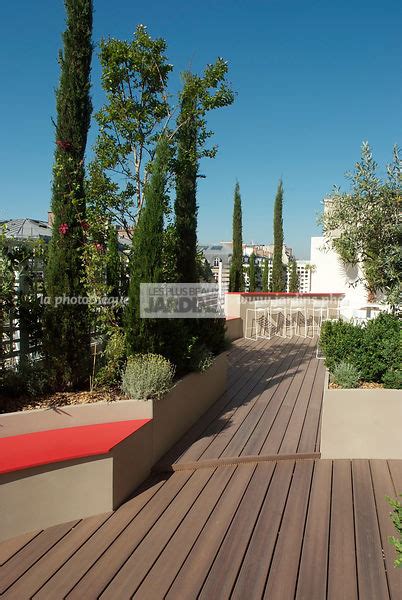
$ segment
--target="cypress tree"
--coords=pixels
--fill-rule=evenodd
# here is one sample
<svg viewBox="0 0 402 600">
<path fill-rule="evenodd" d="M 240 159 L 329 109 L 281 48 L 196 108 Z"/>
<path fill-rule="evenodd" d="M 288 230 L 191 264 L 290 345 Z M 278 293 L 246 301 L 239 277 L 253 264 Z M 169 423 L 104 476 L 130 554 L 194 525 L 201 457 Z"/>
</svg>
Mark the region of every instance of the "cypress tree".
<svg viewBox="0 0 402 600">
<path fill-rule="evenodd" d="M 289 291 L 290 292 L 298 293 L 299 289 L 299 283 L 298 279 L 297 270 L 296 260 L 292 260 L 290 266 Z"/>
<path fill-rule="evenodd" d="M 144 202 L 135 231 L 130 259 L 130 272 L 129 299 L 125 317 L 127 349 L 129 353 L 144 352 L 159 353 L 171 358 L 169 351 L 169 341 L 166 337 L 163 325 L 169 320 L 155 319 L 140 319 L 140 283 L 157 283 L 162 281 L 164 259 L 163 255 L 164 245 L 164 219 L 168 206 L 168 201 L 166 189 L 170 156 L 170 149 L 166 140 L 163 136 L 158 144 L 152 169 L 151 177 L 144 190 Z"/>
<path fill-rule="evenodd" d="M 256 290 L 256 275 L 255 260 L 255 256 L 253 252 L 250 256 L 249 261 L 250 261 L 249 268 L 249 291 L 251 292 L 255 292 Z"/>
<path fill-rule="evenodd" d="M 59 60 L 61 70 L 60 81 L 56 96 L 57 116 L 55 161 L 52 194 L 53 229 L 45 278 L 46 292 L 51 301 L 45 313 L 43 350 L 50 379 L 62 390 L 81 385 L 89 378 L 90 338 L 88 309 L 83 303 L 55 305 L 55 298 L 64 296 L 72 298 L 83 295 L 84 268 L 82 259 L 84 239 L 85 207 L 84 182 L 84 158 L 92 108 L 90 93 L 90 76 L 92 52 L 92 23 L 93 11 L 92 0 L 65 0 L 67 26 L 63 36 L 64 50 L 60 51 Z"/>
<path fill-rule="evenodd" d="M 282 180 L 280 180 L 277 190 L 274 207 L 274 248 L 273 257 L 272 280 L 272 291 L 277 292 L 285 291 L 284 278 L 284 273 L 282 260 L 283 244 L 284 240 L 283 231 L 283 219 L 282 215 L 283 205 L 283 187 Z"/>
<path fill-rule="evenodd" d="M 268 292 L 268 285 L 269 267 L 268 258 L 265 258 L 264 261 L 262 279 L 262 291 L 264 292 Z"/>
<path fill-rule="evenodd" d="M 234 197 L 233 220 L 233 250 L 230 271 L 229 292 L 239 292 L 244 291 L 243 260 L 242 233 L 242 213 L 240 189 L 239 183 L 237 181 L 235 188 Z"/>
<path fill-rule="evenodd" d="M 176 181 L 175 218 L 175 224 L 177 239 L 177 247 L 176 254 L 178 282 L 187 283 L 197 282 L 197 220 L 198 210 L 196 197 L 198 165 L 197 152 L 197 90 L 195 78 L 188 72 L 184 77 L 184 83 L 181 100 L 180 112 L 178 120 L 177 144 Z"/>
</svg>

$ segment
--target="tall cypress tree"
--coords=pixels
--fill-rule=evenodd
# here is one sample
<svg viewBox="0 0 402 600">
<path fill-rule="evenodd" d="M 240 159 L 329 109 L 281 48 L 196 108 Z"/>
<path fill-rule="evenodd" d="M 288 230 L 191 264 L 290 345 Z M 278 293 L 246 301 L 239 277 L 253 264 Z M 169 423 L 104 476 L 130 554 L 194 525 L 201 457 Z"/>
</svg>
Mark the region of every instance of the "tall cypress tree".
<svg viewBox="0 0 402 600">
<path fill-rule="evenodd" d="M 289 288 L 289 292 L 297 293 L 299 290 L 299 283 L 298 279 L 297 270 L 296 260 L 292 259 L 290 266 L 289 264 L 290 269 Z"/>
<path fill-rule="evenodd" d="M 145 187 L 144 193 L 145 201 L 136 228 L 130 258 L 130 275 L 129 298 L 125 319 L 127 344 L 129 353 L 142 352 L 153 352 L 163 354 L 170 358 L 168 348 L 170 340 L 166 338 L 163 326 L 165 320 L 157 319 L 140 319 L 140 283 L 157 283 L 163 281 L 164 245 L 164 219 L 168 205 L 168 199 L 166 190 L 170 152 L 169 146 L 165 138 L 161 138 L 157 147 L 150 180 Z"/>
<path fill-rule="evenodd" d="M 283 231 L 283 219 L 282 215 L 283 207 L 283 187 L 282 180 L 280 180 L 277 190 L 274 207 L 274 249 L 273 258 L 272 281 L 272 291 L 277 292 L 285 291 L 284 278 L 284 273 L 282 260 L 283 244 L 284 240 Z"/>
<path fill-rule="evenodd" d="M 239 183 L 237 181 L 235 188 L 234 197 L 233 220 L 233 250 L 230 271 L 229 292 L 239 292 L 244 291 L 243 262 L 242 230 L 242 211 L 240 189 Z"/>
<path fill-rule="evenodd" d="M 268 287 L 269 271 L 269 267 L 268 258 L 265 258 L 264 261 L 262 277 L 262 291 L 264 292 L 268 292 Z"/>
<path fill-rule="evenodd" d="M 249 291 L 251 292 L 255 292 L 256 290 L 256 275 L 255 256 L 253 252 L 250 256 L 249 261 Z"/>
<path fill-rule="evenodd" d="M 64 49 L 60 51 L 59 60 L 61 71 L 60 81 L 56 96 L 57 115 L 55 160 L 52 195 L 53 229 L 45 278 L 46 292 L 51 301 L 45 313 L 44 353 L 49 375 L 58 387 L 68 389 L 82 384 L 87 380 L 89 371 L 90 338 L 88 312 L 85 304 L 61 304 L 56 307 L 55 298 L 65 296 L 71 299 L 83 295 L 84 268 L 82 259 L 85 231 L 84 158 L 92 108 L 90 93 L 90 76 L 92 53 L 92 27 L 93 9 L 92 0 L 65 0 L 67 27 L 63 35 Z"/>
<path fill-rule="evenodd" d="M 197 282 L 197 219 L 198 211 L 196 195 L 197 187 L 198 160 L 197 155 L 197 94 L 196 79 L 188 72 L 184 77 L 184 83 L 181 100 L 180 114 L 178 120 L 177 144 L 176 181 L 175 224 L 177 239 L 176 259 L 177 263 L 178 282 L 187 283 Z"/>
</svg>

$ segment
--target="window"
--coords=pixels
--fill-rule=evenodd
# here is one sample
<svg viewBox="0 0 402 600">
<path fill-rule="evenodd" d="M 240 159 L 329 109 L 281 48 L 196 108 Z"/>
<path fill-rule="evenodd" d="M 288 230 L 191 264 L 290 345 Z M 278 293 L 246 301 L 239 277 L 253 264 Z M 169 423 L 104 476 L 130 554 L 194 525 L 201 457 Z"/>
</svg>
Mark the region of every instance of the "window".
<svg viewBox="0 0 402 600">
<path fill-rule="evenodd" d="M 214 267 L 219 267 L 220 260 L 219 258 L 215 258 L 214 261 Z"/>
</svg>

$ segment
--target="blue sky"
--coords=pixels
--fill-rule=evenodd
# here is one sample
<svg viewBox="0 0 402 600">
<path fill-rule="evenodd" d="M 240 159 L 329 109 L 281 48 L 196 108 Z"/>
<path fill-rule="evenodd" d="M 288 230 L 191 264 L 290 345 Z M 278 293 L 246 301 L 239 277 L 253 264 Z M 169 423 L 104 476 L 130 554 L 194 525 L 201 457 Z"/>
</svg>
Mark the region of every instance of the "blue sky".
<svg viewBox="0 0 402 600">
<path fill-rule="evenodd" d="M 220 55 L 230 62 L 229 78 L 237 95 L 233 106 L 211 115 L 209 122 L 220 150 L 216 159 L 203 162 L 201 170 L 207 177 L 199 182 L 199 241 L 204 242 L 231 239 L 232 188 L 239 179 L 243 200 L 244 240 L 268 243 L 272 238 L 272 209 L 278 178 L 283 177 L 285 193 L 284 217 L 285 241 L 294 248 L 299 258 L 309 258 L 309 236 L 320 234 L 315 222 L 321 199 L 337 184 L 345 184 L 344 175 L 359 157 L 361 141 L 368 139 L 383 174 L 385 165 L 391 158 L 393 144 L 401 145 L 402 65 L 402 3 L 398 0 L 206 0 L 200 2 L 185 0 L 138 2 L 130 0 L 94 0 L 94 42 L 107 35 L 129 39 L 138 23 L 146 24 L 151 35 L 167 39 L 169 60 L 175 67 L 171 85 L 177 87 L 181 71 L 188 68 L 199 70 Z M 54 91 L 58 81 L 57 54 L 64 25 L 64 8 L 62 0 L 20 0 L 2 5 L 0 47 L 2 142 L 0 146 L 0 219 L 19 217 L 45 218 L 49 205 L 54 142 L 51 117 L 55 115 Z M 93 99 L 96 110 L 102 103 L 98 62 L 96 57 L 93 69 Z M 92 146 L 96 132 L 94 127 L 89 138 Z"/>
</svg>

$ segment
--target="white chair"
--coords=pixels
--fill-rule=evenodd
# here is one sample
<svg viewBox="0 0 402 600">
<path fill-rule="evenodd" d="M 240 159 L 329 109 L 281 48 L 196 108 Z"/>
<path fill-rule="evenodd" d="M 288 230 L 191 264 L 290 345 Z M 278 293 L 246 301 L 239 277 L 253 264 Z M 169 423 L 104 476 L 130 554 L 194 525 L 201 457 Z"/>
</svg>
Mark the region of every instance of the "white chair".
<svg viewBox="0 0 402 600">
<path fill-rule="evenodd" d="M 283 298 L 279 298 L 271 297 L 268 311 L 269 327 L 273 330 L 275 335 L 286 338 L 287 336 L 286 328 L 287 322 L 287 313 L 286 300 Z"/>
<path fill-rule="evenodd" d="M 327 320 L 329 316 L 328 303 L 325 299 L 319 298 L 312 298 L 312 305 L 311 309 L 312 313 L 312 337 L 320 334 L 321 326 L 324 320 Z"/>
<path fill-rule="evenodd" d="M 304 337 L 307 338 L 308 323 L 307 306 L 306 301 L 303 297 L 297 296 L 291 299 L 290 307 L 290 311 L 291 333 L 294 333 L 296 335 L 300 335 L 301 327 L 301 322 L 304 327 Z"/>
<path fill-rule="evenodd" d="M 256 340 L 260 337 L 265 337 L 261 333 L 261 331 L 266 319 L 266 313 L 267 305 L 266 301 L 256 301 L 251 308 L 246 308 L 246 314 L 245 337 L 247 339 Z M 249 334 L 250 322 L 251 320 L 251 330 Z M 253 336 L 253 330 L 255 327 L 255 333 Z M 258 327 L 260 328 L 258 331 Z"/>
</svg>

